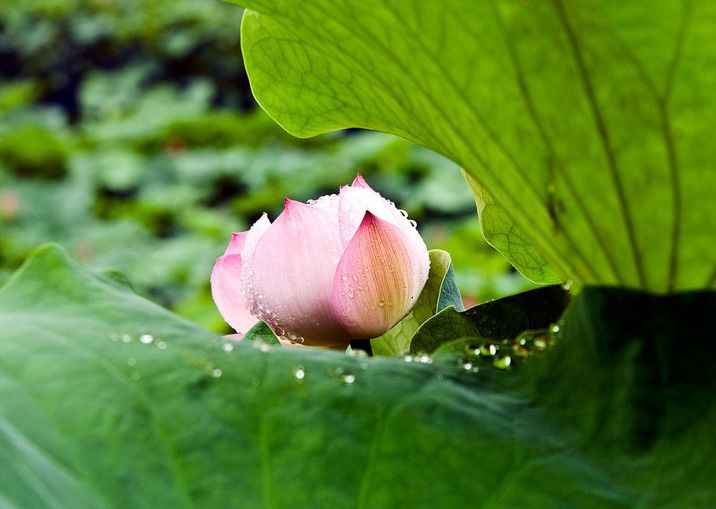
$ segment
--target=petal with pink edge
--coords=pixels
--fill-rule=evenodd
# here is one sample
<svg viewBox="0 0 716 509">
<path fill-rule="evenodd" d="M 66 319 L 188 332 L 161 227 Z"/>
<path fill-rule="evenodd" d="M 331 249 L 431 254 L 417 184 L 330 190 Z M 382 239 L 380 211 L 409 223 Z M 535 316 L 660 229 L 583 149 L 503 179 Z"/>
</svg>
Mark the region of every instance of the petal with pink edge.
<svg viewBox="0 0 716 509">
<path fill-rule="evenodd" d="M 264 234 L 253 253 L 247 285 L 251 308 L 259 318 L 267 322 L 278 335 L 310 345 L 331 346 L 348 343 L 350 338 L 335 317 L 331 305 L 331 297 L 333 276 L 341 253 L 341 249 L 335 217 L 326 210 L 287 199 L 284 210 Z"/>
<path fill-rule="evenodd" d="M 210 278 L 212 295 L 219 311 L 226 322 L 238 332 L 245 332 L 258 321 L 250 312 L 243 294 L 241 281 L 242 263 L 242 257 L 240 252 L 249 233 L 243 232 L 234 234 L 225 254 L 217 259 Z"/>
<path fill-rule="evenodd" d="M 408 219 L 406 214 L 402 212 L 391 202 L 369 187 L 363 178 L 358 174 L 351 187 L 343 186 L 340 191 L 339 224 L 342 242 L 346 245 L 353 237 L 366 211 L 370 211 L 375 216 L 396 226 L 404 235 L 413 253 L 422 255 L 413 257 L 412 273 L 415 286 L 422 286 L 426 280 L 429 268 L 429 257 L 425 243 L 413 223 Z"/>
<path fill-rule="evenodd" d="M 256 246 L 264 234 L 269 228 L 272 225 L 266 213 L 263 213 L 261 217 L 251 226 L 243 246 L 241 254 L 245 264 L 242 275 L 245 279 L 246 271 L 246 267 L 250 262 Z"/>
<path fill-rule="evenodd" d="M 245 244 L 248 232 L 234 232 L 230 241 L 224 253 L 226 255 L 241 254 Z"/>
<path fill-rule="evenodd" d="M 415 251 L 410 242 L 399 228 L 369 211 L 364 216 L 356 233 L 349 243 L 339 263 L 333 280 L 332 301 L 334 312 L 345 328 L 356 339 L 365 339 L 379 336 L 399 321 L 410 309 L 424 286 L 425 278 L 416 277 L 413 267 L 420 266 L 423 253 Z M 427 258 L 427 250 L 423 247 L 424 253 Z"/>
</svg>

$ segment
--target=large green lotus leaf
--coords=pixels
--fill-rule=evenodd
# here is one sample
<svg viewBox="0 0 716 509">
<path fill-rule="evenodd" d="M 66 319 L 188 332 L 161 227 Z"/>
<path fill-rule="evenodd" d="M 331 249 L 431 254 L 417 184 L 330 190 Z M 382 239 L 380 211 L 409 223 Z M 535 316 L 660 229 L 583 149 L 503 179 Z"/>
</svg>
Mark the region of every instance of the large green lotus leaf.
<svg viewBox="0 0 716 509">
<path fill-rule="evenodd" d="M 712 64 L 716 45 L 716 12 L 712 0 L 683 0 L 627 3 L 615 0 L 545 1 L 391 0 L 231 0 L 246 6 L 242 28 L 242 44 L 248 73 L 256 99 L 280 125 L 299 137 L 346 127 L 361 127 L 397 134 L 448 156 L 467 170 L 527 239 L 558 276 L 586 284 L 622 285 L 661 292 L 712 287 L 716 281 L 716 201 L 712 196 L 716 188 L 716 144 L 712 143 L 716 120 L 716 67 Z"/>
<path fill-rule="evenodd" d="M 496 249 L 511 262 L 513 266 L 529 279 L 537 283 L 547 284 L 559 282 L 560 278 L 547 263 L 530 241 L 528 236 L 517 227 L 506 212 L 485 192 L 471 175 L 462 170 L 462 174 L 471 190 L 475 200 L 480 221 L 481 230 L 486 241 Z"/>
<path fill-rule="evenodd" d="M 56 247 L 44 247 L 0 291 L 0 506 L 15 508 L 235 507 L 242 508 L 513 508 L 712 507 L 716 504 L 715 467 L 709 445 L 715 425 L 713 343 L 715 293 L 656 300 L 622 292 L 586 291 L 576 300 L 553 350 L 529 358 L 505 373 L 469 372 L 459 365 L 347 356 L 341 352 L 304 348 L 273 348 L 263 343 L 228 342 L 134 295 L 125 285 L 83 269 Z M 633 325 L 628 309 L 640 314 L 639 328 Z"/>
</svg>

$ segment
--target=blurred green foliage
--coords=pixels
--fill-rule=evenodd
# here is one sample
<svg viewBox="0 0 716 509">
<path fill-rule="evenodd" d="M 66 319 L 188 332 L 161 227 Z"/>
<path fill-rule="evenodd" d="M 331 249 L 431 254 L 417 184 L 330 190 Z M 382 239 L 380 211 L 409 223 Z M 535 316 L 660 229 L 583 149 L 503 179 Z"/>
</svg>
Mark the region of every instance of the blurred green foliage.
<svg viewBox="0 0 716 509">
<path fill-rule="evenodd" d="M 301 201 L 334 191 L 360 171 L 380 191 L 417 219 L 429 247 L 449 250 L 467 304 L 519 291 L 530 286 L 482 239 L 471 196 L 453 162 L 397 138 L 372 132 L 344 132 L 302 141 L 287 135 L 252 101 L 241 59 L 239 43 L 240 10 L 217 1 L 176 2 L 167 0 L 4 0 L 0 5 L 0 283 L 19 265 L 33 247 L 50 240 L 62 244 L 84 262 L 99 269 L 117 268 L 125 273 L 137 292 L 216 331 L 228 331 L 211 300 L 208 279 L 215 258 L 222 253 L 231 232 L 245 229 L 265 210 L 275 217 L 285 195 Z"/>
</svg>

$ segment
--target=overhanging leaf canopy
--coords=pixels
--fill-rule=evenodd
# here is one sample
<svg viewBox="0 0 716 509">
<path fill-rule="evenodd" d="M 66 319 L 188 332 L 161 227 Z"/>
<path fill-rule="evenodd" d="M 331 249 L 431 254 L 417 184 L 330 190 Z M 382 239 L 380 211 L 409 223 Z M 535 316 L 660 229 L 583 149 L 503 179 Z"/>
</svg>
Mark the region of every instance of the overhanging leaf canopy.
<svg viewBox="0 0 716 509">
<path fill-rule="evenodd" d="M 244 15 L 242 42 L 247 68 L 256 99 L 286 130 L 300 137 L 346 127 L 361 127 L 397 134 L 448 156 L 465 168 L 528 239 L 519 238 L 521 245 L 533 245 L 559 276 L 588 284 L 622 285 L 662 292 L 715 286 L 716 202 L 716 144 L 712 143 L 716 124 L 716 11 L 711 0 L 688 0 L 649 3 L 590 0 L 580 2 L 508 0 L 504 1 L 340 0 L 236 0 L 250 9 Z M 498 233 L 510 232 L 501 219 Z"/>
</svg>

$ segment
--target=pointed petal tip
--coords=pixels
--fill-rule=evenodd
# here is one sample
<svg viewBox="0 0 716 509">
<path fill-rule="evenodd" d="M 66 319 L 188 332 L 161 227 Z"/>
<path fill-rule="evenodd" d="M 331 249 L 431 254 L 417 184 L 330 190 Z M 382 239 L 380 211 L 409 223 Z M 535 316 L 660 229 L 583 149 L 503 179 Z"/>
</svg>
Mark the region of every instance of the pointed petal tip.
<svg viewBox="0 0 716 509">
<path fill-rule="evenodd" d="M 360 173 L 357 173 L 355 178 L 352 183 L 351 187 L 355 187 L 371 189 L 367 182 L 366 181 Z"/>
<path fill-rule="evenodd" d="M 374 225 L 382 223 L 383 221 L 382 219 L 369 210 L 366 210 L 359 226 L 359 228 L 365 225 Z"/>
</svg>

